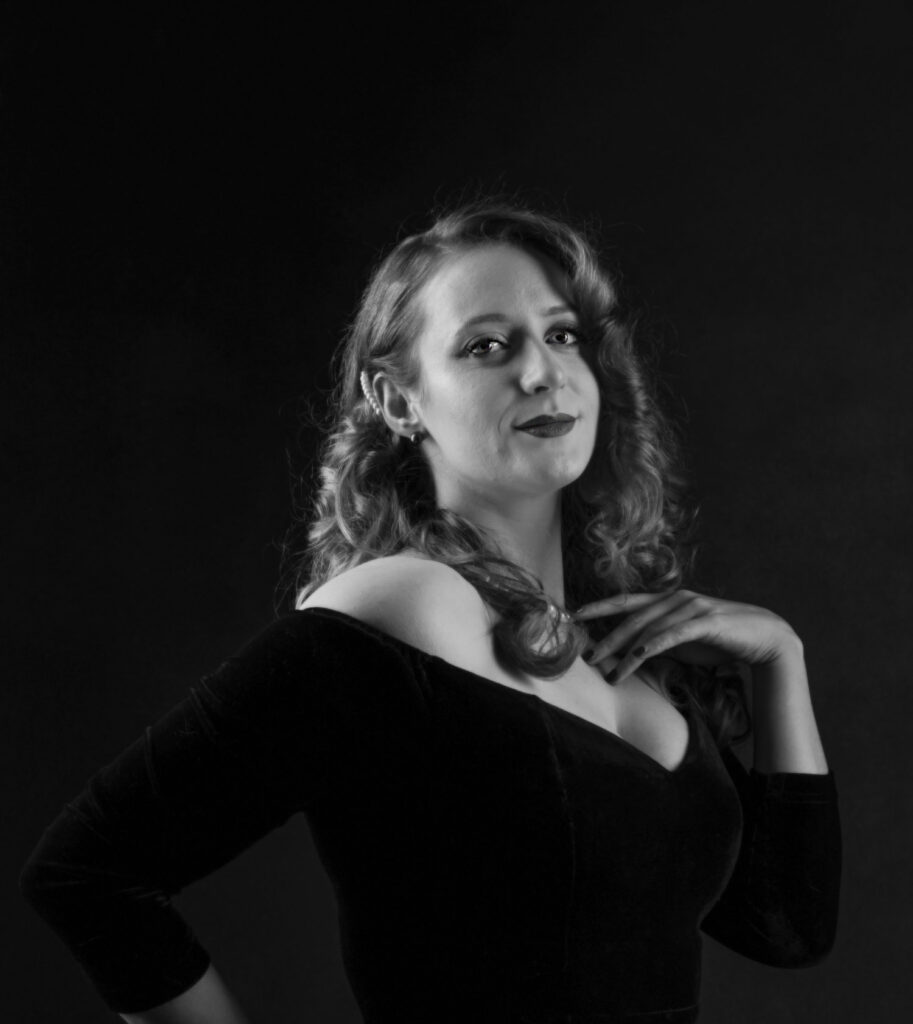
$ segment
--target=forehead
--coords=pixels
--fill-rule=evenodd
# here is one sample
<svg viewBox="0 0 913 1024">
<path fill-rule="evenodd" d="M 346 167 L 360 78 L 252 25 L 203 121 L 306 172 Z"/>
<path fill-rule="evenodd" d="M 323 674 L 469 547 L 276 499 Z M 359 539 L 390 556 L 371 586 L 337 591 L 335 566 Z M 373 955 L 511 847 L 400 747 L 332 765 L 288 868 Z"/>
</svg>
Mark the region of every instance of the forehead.
<svg viewBox="0 0 913 1024">
<path fill-rule="evenodd" d="M 537 311 L 559 303 L 570 303 L 570 289 L 566 274 L 552 261 L 509 244 L 500 243 L 477 247 L 449 258 L 424 286 L 422 298 L 426 317 L 441 325 L 445 322 L 460 323 L 471 317 L 486 313 L 517 314 L 533 303 Z"/>
</svg>

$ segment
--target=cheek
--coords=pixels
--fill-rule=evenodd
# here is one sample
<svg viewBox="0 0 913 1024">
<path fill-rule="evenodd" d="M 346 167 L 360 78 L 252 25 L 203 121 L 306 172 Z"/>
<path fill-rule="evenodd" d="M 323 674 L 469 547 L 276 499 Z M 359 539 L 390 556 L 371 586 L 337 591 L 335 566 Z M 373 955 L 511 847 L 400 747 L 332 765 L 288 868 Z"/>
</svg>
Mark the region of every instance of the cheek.
<svg viewBox="0 0 913 1024">
<path fill-rule="evenodd" d="M 434 404 L 436 409 L 433 415 L 443 429 L 450 433 L 462 433 L 473 436 L 477 436 L 497 431 L 500 425 L 497 410 L 497 389 L 485 388 L 485 382 L 479 380 L 471 382 L 460 382 L 458 386 L 452 383 L 449 387 L 440 390 Z"/>
<path fill-rule="evenodd" d="M 598 431 L 598 427 L 602 404 L 602 400 L 597 380 L 593 374 L 589 372 L 580 393 L 585 400 L 586 423 L 590 446 L 595 447 Z"/>
<path fill-rule="evenodd" d="M 587 410 L 597 418 L 600 411 L 601 399 L 598 381 L 591 367 L 587 362 L 581 370 L 581 377 L 578 384 L 578 392 L 586 404 Z"/>
<path fill-rule="evenodd" d="M 476 433 L 483 421 L 484 402 L 480 401 L 478 396 L 470 390 L 461 389 L 450 393 L 440 407 L 448 432 L 461 432 Z"/>
</svg>

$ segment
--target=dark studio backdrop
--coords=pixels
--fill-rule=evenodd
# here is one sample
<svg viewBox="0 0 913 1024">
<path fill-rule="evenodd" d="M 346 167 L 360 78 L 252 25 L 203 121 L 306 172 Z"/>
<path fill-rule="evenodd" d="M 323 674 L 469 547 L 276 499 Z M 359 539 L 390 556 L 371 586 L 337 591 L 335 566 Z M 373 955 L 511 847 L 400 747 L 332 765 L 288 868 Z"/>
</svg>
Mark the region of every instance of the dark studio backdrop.
<svg viewBox="0 0 913 1024">
<path fill-rule="evenodd" d="M 763 967 L 706 941 L 702 1024 L 897 1021 L 913 1000 L 909 968 L 911 709 L 908 646 L 909 401 L 913 271 L 911 17 L 904 4 L 621 4 L 530 6 L 328 8 L 166 13 L 159 5 L 72 6 L 65 13 L 7 4 L 0 41 L 4 431 L 3 919 L 4 1020 L 88 1024 L 110 1016 L 55 936 L 30 912 L 15 889 L 19 869 L 44 827 L 90 776 L 271 619 L 290 498 L 285 450 L 309 474 L 319 437 L 299 421 L 302 394 L 322 411 L 330 357 L 375 257 L 437 202 L 480 189 L 523 189 L 527 198 L 597 223 L 629 293 L 663 340 L 662 367 L 683 423 L 702 513 L 700 579 L 726 596 L 775 609 L 804 637 L 819 725 L 841 794 L 846 846 L 841 926 L 835 951 L 823 965 L 793 973 Z M 353 1024 L 360 1018 L 341 971 L 333 895 L 300 815 L 178 901 L 255 1021 Z"/>
</svg>

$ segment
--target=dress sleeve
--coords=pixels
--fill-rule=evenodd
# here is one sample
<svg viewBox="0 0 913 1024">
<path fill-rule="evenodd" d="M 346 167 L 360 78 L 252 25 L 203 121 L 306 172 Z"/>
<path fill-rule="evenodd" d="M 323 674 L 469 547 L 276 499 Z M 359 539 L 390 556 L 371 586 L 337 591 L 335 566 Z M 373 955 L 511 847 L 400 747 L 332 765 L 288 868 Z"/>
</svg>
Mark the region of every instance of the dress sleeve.
<svg viewBox="0 0 913 1024">
<path fill-rule="evenodd" d="M 402 650 L 346 622 L 304 611 L 278 619 L 199 685 L 90 780 L 85 788 L 51 823 L 23 868 L 19 885 L 26 899 L 66 943 L 110 1009 L 118 1013 L 142 1012 L 180 995 L 201 978 L 210 958 L 170 901 L 182 888 L 219 868 L 296 813 L 329 801 L 363 800 L 366 781 L 400 769 L 423 709 L 415 672 Z"/>
<path fill-rule="evenodd" d="M 783 967 L 802 967 L 817 963 L 831 950 L 836 936 L 841 866 L 841 836 L 834 774 L 777 773 L 766 774 L 747 770 L 730 750 L 721 755 L 739 794 L 743 817 L 743 835 L 735 868 L 721 897 L 702 921 L 701 930 L 731 949 L 761 963 Z"/>
</svg>

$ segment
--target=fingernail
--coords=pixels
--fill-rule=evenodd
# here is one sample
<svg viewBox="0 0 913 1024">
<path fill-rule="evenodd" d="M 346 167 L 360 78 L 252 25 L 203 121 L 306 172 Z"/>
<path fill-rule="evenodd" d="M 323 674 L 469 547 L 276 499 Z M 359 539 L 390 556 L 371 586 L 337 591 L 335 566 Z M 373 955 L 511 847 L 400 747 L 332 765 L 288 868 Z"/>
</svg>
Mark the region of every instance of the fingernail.
<svg viewBox="0 0 913 1024">
<path fill-rule="evenodd" d="M 643 656 L 646 652 L 645 646 L 641 645 L 636 648 L 631 652 L 633 656 L 639 658 Z"/>
<path fill-rule="evenodd" d="M 617 680 L 618 676 L 618 672 L 617 667 L 611 670 L 605 677 L 608 682 L 613 683 Z"/>
</svg>

